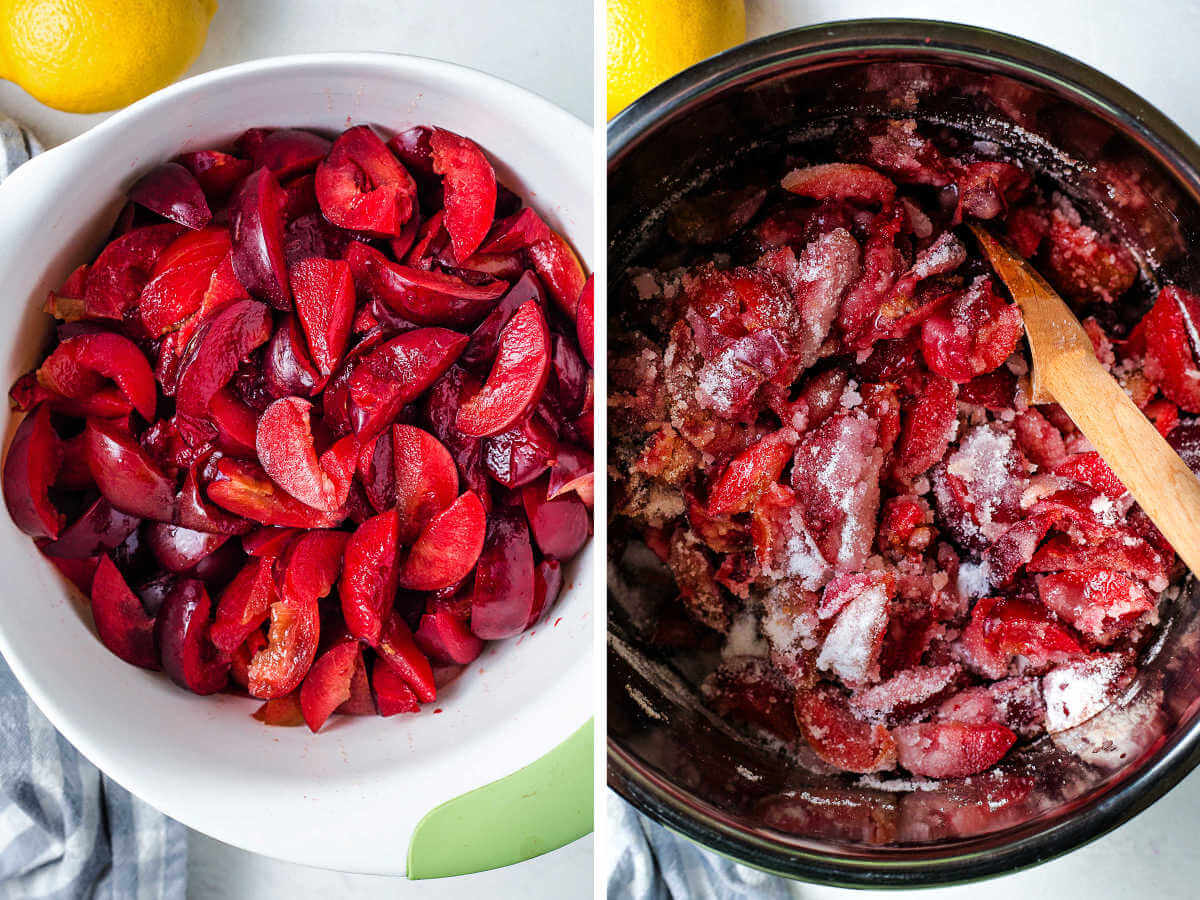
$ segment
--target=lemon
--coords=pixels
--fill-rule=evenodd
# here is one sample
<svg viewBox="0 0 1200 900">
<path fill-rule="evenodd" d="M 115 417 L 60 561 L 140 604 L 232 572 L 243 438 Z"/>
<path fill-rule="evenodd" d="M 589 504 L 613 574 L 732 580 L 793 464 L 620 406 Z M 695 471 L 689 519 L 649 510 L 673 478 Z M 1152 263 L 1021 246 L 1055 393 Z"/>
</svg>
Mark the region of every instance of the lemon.
<svg viewBox="0 0 1200 900">
<path fill-rule="evenodd" d="M 217 0 L 0 0 L 0 78 L 14 81 L 40 101 L 59 110 L 80 113 L 103 112 L 123 106 L 174 81 L 187 69 L 203 47 L 208 25 L 217 8 Z"/>
<path fill-rule="evenodd" d="M 607 114 L 610 119 L 645 92 L 696 62 L 744 41 L 746 32 L 744 0 L 607 0 Z"/>
</svg>

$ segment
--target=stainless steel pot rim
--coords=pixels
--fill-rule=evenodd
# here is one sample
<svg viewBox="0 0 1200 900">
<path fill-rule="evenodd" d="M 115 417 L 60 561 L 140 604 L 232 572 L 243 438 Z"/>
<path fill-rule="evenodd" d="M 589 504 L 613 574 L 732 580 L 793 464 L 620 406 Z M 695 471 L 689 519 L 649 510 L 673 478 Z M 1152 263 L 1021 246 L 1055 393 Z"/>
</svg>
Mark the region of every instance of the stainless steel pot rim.
<svg viewBox="0 0 1200 900">
<path fill-rule="evenodd" d="M 802 27 L 754 40 L 693 66 L 639 98 L 609 123 L 607 131 L 608 170 L 619 165 L 626 151 L 660 122 L 680 116 L 731 84 L 755 80 L 798 63 L 897 52 L 1007 74 L 1049 86 L 1106 119 L 1116 123 L 1177 178 L 1181 185 L 1200 203 L 1200 146 L 1152 104 L 1116 81 L 1085 64 L 1040 44 L 987 29 L 939 21 L 906 19 L 861 19 Z M 642 766 L 611 737 L 608 742 L 608 783 L 628 801 L 667 827 L 742 863 L 784 876 L 845 887 L 914 887 L 968 882 L 1037 865 L 1095 840 L 1150 806 L 1200 764 L 1200 723 L 1200 719 L 1161 748 L 1138 770 L 1066 819 L 1039 830 L 1036 821 L 1012 829 L 1013 839 L 1001 847 L 973 850 L 969 839 L 948 850 L 929 848 L 888 858 L 887 852 L 865 852 L 860 856 L 824 853 L 787 845 L 763 831 L 758 833 L 721 821 L 723 817 Z"/>
</svg>

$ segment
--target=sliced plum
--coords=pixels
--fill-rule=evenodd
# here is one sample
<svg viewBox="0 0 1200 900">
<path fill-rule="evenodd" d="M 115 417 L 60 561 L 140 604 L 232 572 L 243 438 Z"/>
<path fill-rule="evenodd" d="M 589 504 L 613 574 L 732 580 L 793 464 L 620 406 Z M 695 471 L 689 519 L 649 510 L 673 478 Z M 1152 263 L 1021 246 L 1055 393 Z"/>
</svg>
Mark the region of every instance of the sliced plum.
<svg viewBox="0 0 1200 900">
<path fill-rule="evenodd" d="M 280 556 L 298 532 L 297 528 L 267 526 L 255 530 L 243 536 L 243 547 L 248 556 L 272 559 Z"/>
<path fill-rule="evenodd" d="M 283 247 L 284 238 L 283 208 L 287 197 L 269 168 L 262 167 L 246 178 L 233 201 L 231 219 L 233 236 L 231 260 L 234 272 L 240 282 L 251 295 L 267 302 L 276 309 L 287 309 L 293 304 Z"/>
<path fill-rule="evenodd" d="M 266 700 L 259 709 L 252 714 L 254 718 L 266 725 L 277 727 L 297 727 L 305 723 L 300 703 L 298 691 L 294 691 L 286 695 Z"/>
<path fill-rule="evenodd" d="M 316 365 L 311 361 L 300 323 L 294 314 L 286 314 L 281 319 L 264 350 L 262 362 L 262 375 L 263 385 L 268 393 L 276 399 L 291 396 L 312 396 L 318 393 L 324 380 Z"/>
<path fill-rule="evenodd" d="M 489 368 L 496 356 L 501 332 L 517 310 L 530 300 L 543 304 L 544 300 L 541 286 L 536 275 L 525 271 L 472 333 L 468 344 L 459 360 L 460 364 L 470 370 L 482 373 Z"/>
<path fill-rule="evenodd" d="M 995 722 L 975 724 L 959 722 L 933 722 L 902 726 L 893 730 L 898 760 L 901 766 L 915 774 L 935 778 L 948 778 L 972 775 L 990 768 L 1004 756 L 1016 740 L 1016 734 L 1005 726 Z"/>
<path fill-rule="evenodd" d="M 795 698 L 795 715 L 802 733 L 812 748 L 822 760 L 842 770 L 860 773 L 894 770 L 897 760 L 897 743 L 884 726 L 860 720 L 850 712 L 846 698 L 828 685 L 819 685 L 813 691 L 797 691 Z"/>
<path fill-rule="evenodd" d="M 1200 336 L 1196 331 L 1196 324 L 1200 319 L 1200 297 L 1172 285 L 1164 288 L 1137 327 L 1145 346 L 1145 374 L 1162 392 L 1167 398 L 1184 410 L 1191 412 L 1200 412 L 1200 371 L 1197 360 L 1200 349 Z"/>
<path fill-rule="evenodd" d="M 998 368 L 1015 350 L 1023 331 L 1019 307 L 1005 302 L 994 293 L 990 279 L 979 279 L 965 290 L 955 293 L 942 310 L 931 315 L 923 324 L 921 333 L 922 351 L 927 364 L 931 370 L 961 384 Z"/>
<path fill-rule="evenodd" d="M 388 142 L 389 147 L 409 170 L 422 178 L 430 179 L 436 176 L 433 165 L 433 152 L 430 140 L 434 130 L 427 126 L 419 125 L 408 129 L 393 136 Z"/>
<path fill-rule="evenodd" d="M 791 428 L 769 434 L 733 459 L 717 479 L 710 491 L 706 511 L 711 516 L 725 516 L 748 511 L 765 491 L 780 479 L 783 469 L 793 456 L 796 434 Z"/>
<path fill-rule="evenodd" d="M 252 529 L 253 524 L 244 519 L 232 515 L 205 500 L 203 486 L 206 482 L 204 472 L 213 458 L 213 454 L 205 454 L 189 467 L 177 499 L 177 512 L 176 519 L 179 524 L 194 530 L 218 534 L 243 535 Z"/>
<path fill-rule="evenodd" d="M 533 209 L 526 207 L 503 219 L 496 221 L 479 251 L 486 254 L 500 254 L 518 251 L 551 238 L 551 230 Z"/>
<path fill-rule="evenodd" d="M 391 239 L 389 243 L 394 257 L 399 260 L 404 258 L 417 240 L 423 222 L 419 209 L 414 208 L 412 215 L 402 228 L 397 236 Z"/>
<path fill-rule="evenodd" d="M 349 129 L 339 137 L 326 157 L 317 167 L 315 185 L 318 202 L 325 217 L 338 226 L 379 237 L 395 237 L 414 212 L 417 188 L 411 176 L 372 129 L 364 125 Z"/>
<path fill-rule="evenodd" d="M 201 231 L 187 233 L 175 241 L 164 253 L 157 265 L 153 276 L 139 295 L 137 310 L 142 324 L 149 335 L 156 338 L 182 328 L 189 317 L 200 310 L 216 269 L 228 258 L 231 248 L 229 233 L 223 228 L 208 228 Z"/>
<path fill-rule="evenodd" d="M 580 296 L 577 306 L 575 315 L 577 332 L 577 339 L 582 352 L 589 365 L 594 368 L 594 330 L 593 317 L 594 291 L 593 276 L 589 275 Z"/>
<path fill-rule="evenodd" d="M 230 535 L 198 531 L 165 522 L 151 522 L 146 526 L 145 539 L 154 557 L 164 570 L 175 573 L 190 573 L 205 559 L 214 553 L 230 539 Z"/>
<path fill-rule="evenodd" d="M 484 465 L 495 480 L 506 487 L 512 489 L 528 484 L 543 475 L 547 469 L 556 464 L 558 447 L 553 432 L 535 415 L 499 434 L 484 439 L 483 446 Z"/>
<path fill-rule="evenodd" d="M 372 716 L 379 714 L 372 693 L 366 664 L 360 651 L 350 681 L 350 696 L 336 709 L 338 713 L 357 716 L 366 715 Z"/>
<path fill-rule="evenodd" d="M 146 611 L 140 599 L 129 587 L 121 573 L 108 555 L 100 556 L 91 587 L 91 607 L 98 634 L 105 646 L 124 661 L 143 668 L 156 669 L 160 667 L 155 635 L 155 618 Z"/>
<path fill-rule="evenodd" d="M 130 190 L 129 199 L 163 217 L 193 230 L 203 229 L 211 220 L 212 214 L 201 186 L 192 172 L 179 163 L 169 162 L 158 166 L 139 179 Z"/>
<path fill-rule="evenodd" d="M 357 469 L 360 481 L 369 502 L 376 511 L 382 511 L 395 505 L 396 499 L 395 466 L 394 461 L 392 432 L 386 430 L 378 436 L 364 443 L 360 449 Z"/>
<path fill-rule="evenodd" d="M 347 536 L 344 532 L 319 530 L 305 533 L 293 542 L 280 560 L 282 575 L 279 599 L 271 605 L 268 645 L 256 654 L 249 667 L 249 691 L 252 696 L 268 699 L 289 694 L 298 687 L 311 666 L 317 650 L 320 631 L 319 599 L 331 592 L 339 574 Z"/>
<path fill-rule="evenodd" d="M 194 578 L 178 581 L 167 595 L 155 621 L 155 632 L 163 669 L 178 684 L 198 694 L 212 694 L 224 688 L 228 681 L 230 662 L 217 653 L 209 638 L 209 618 L 211 602 L 202 582 Z"/>
<path fill-rule="evenodd" d="M 398 424 L 393 427 L 391 435 L 398 541 L 410 545 L 417 539 L 425 525 L 450 506 L 458 496 L 459 477 L 454 461 L 446 447 L 431 434 L 413 426 Z"/>
<path fill-rule="evenodd" d="M 225 201 L 238 184 L 251 172 L 253 167 L 250 161 L 224 152 L 213 150 L 185 153 L 177 159 L 196 179 L 204 193 L 211 201 Z"/>
<path fill-rule="evenodd" d="M 365 520 L 347 541 L 340 590 L 343 618 L 351 635 L 371 646 L 377 646 L 385 617 L 390 610 L 395 598 L 398 574 L 397 556 L 399 545 L 398 533 L 399 523 L 397 509 L 392 509 Z"/>
<path fill-rule="evenodd" d="M 784 177 L 781 183 L 783 188 L 791 193 L 817 200 L 833 198 L 875 203 L 885 207 L 892 203 L 897 188 L 890 179 L 871 168 L 860 164 L 838 162 L 811 166 L 793 170 Z"/>
<path fill-rule="evenodd" d="M 107 379 L 115 383 L 141 416 L 149 421 L 154 419 L 157 398 L 155 378 L 148 361 L 136 344 L 127 338 L 113 332 L 96 332 L 67 339 L 59 344 L 38 369 L 38 379 L 46 387 L 65 397 L 82 400 L 102 389 Z"/>
<path fill-rule="evenodd" d="M 118 510 L 104 498 L 100 496 L 74 521 L 62 530 L 58 538 L 43 545 L 40 550 L 47 556 L 66 559 L 89 559 L 113 550 L 124 542 L 138 526 L 141 520 L 137 517 Z"/>
<path fill-rule="evenodd" d="M 156 374 L 164 394 L 172 395 L 176 393 L 182 364 L 190 349 L 194 335 L 214 317 L 224 309 L 237 301 L 249 299 L 249 295 L 234 274 L 230 254 L 218 264 L 201 299 L 199 308 L 179 325 L 178 330 L 166 334 L 159 343 L 159 357 L 156 369 Z"/>
<path fill-rule="evenodd" d="M 476 571 L 471 611 L 471 631 L 483 640 L 498 640 L 514 636 L 524 630 L 530 618 L 535 598 L 535 570 L 529 528 L 521 511 L 512 509 L 496 509 L 487 524 L 487 533 Z"/>
<path fill-rule="evenodd" d="M 566 494 L 550 500 L 545 499 L 545 487 L 539 483 L 526 487 L 522 492 L 522 499 L 532 534 L 543 554 L 562 560 L 571 559 L 580 551 L 590 535 L 590 518 L 587 508 L 579 497 L 573 494 Z"/>
<path fill-rule="evenodd" d="M 423 222 L 417 230 L 411 245 L 401 261 L 411 267 L 426 270 L 432 269 L 435 262 L 444 257 L 449 251 L 449 236 L 444 227 L 444 210 L 439 210 Z"/>
<path fill-rule="evenodd" d="M 333 712 L 350 699 L 352 678 L 361 662 L 361 650 L 355 641 L 340 641 L 318 656 L 306 675 L 300 690 L 300 704 L 305 723 L 313 733 L 318 732 Z"/>
<path fill-rule="evenodd" d="M 245 457 L 254 455 L 254 450 L 257 426 L 257 414 L 227 385 L 213 394 L 209 401 L 208 415 L 210 423 L 216 431 L 215 440 L 216 447 L 225 454 Z"/>
<path fill-rule="evenodd" d="M 486 515 L 482 502 L 474 492 L 468 491 L 427 523 L 400 565 L 397 583 L 405 589 L 431 591 L 448 587 L 460 581 L 474 568 L 483 548 L 486 526 Z"/>
<path fill-rule="evenodd" d="M 300 129 L 283 128 L 274 130 L 252 129 L 243 134 L 239 140 L 239 146 L 249 157 L 254 170 L 265 166 L 282 182 L 314 169 L 330 150 L 331 144 L 329 140 L 310 131 Z"/>
<path fill-rule="evenodd" d="M 538 562 L 535 572 L 535 598 L 526 628 L 532 627 L 553 607 L 561 592 L 564 584 L 564 579 L 561 561 L 547 557 Z"/>
<path fill-rule="evenodd" d="M 565 239 L 555 231 L 551 230 L 550 238 L 530 246 L 526 251 L 536 271 L 559 308 L 569 317 L 573 318 L 586 283 L 586 277 L 580 260 Z"/>
<path fill-rule="evenodd" d="M 319 528 L 336 526 L 345 518 L 341 511 L 326 512 L 300 502 L 276 485 L 257 463 L 226 457 L 218 461 L 214 475 L 207 487 L 208 498 L 221 507 L 241 517 L 266 525 L 299 528 Z"/>
<path fill-rule="evenodd" d="M 416 643 L 409 627 L 399 615 L 393 613 L 387 617 L 376 649 L 378 654 L 376 674 L 381 663 L 403 678 L 421 702 L 431 702 L 436 699 L 436 686 L 431 665 Z"/>
<path fill-rule="evenodd" d="M 307 506 L 329 513 L 336 511 L 345 503 L 349 489 L 349 478 L 339 477 L 336 482 L 324 468 L 316 453 L 311 422 L 312 403 L 298 397 L 286 397 L 271 403 L 259 418 L 256 440 L 257 453 L 264 470 L 271 479 L 295 499 Z"/>
<path fill-rule="evenodd" d="M 400 714 L 420 712 L 420 702 L 406 679 L 392 667 L 380 660 L 375 664 L 371 677 L 371 682 L 379 715 L 385 717 Z"/>
<path fill-rule="evenodd" d="M 312 358 L 323 375 L 329 376 L 340 361 L 349 336 L 355 305 L 355 293 L 349 265 L 346 261 L 309 258 L 291 267 L 290 277 L 297 313 L 307 339 Z"/>
<path fill-rule="evenodd" d="M 513 316 L 501 332 L 495 361 L 484 387 L 461 405 L 456 418 L 457 428 L 466 435 L 485 437 L 503 432 L 525 416 L 536 406 L 546 385 L 550 366 L 549 332 L 540 306 L 534 301 L 527 301 Z"/>
<path fill-rule="evenodd" d="M 225 588 L 219 598 L 213 624 L 210 633 L 212 642 L 222 651 L 231 653 L 245 642 L 268 618 L 272 605 L 278 598 L 274 577 L 272 558 L 259 558 L 248 561 L 234 578 Z"/>
<path fill-rule="evenodd" d="M 174 224 L 161 224 L 134 229 L 108 244 L 88 269 L 83 293 L 84 309 L 89 318 L 123 320 L 128 310 L 134 307 L 141 292 L 151 277 L 159 256 L 181 233 L 181 227 Z"/>
<path fill-rule="evenodd" d="M 248 669 L 253 656 L 267 644 L 266 637 L 262 630 L 256 630 L 251 632 L 245 641 L 234 649 L 230 655 L 230 677 L 232 681 L 244 690 L 248 687 L 249 680 Z"/>
<path fill-rule="evenodd" d="M 589 382 L 592 377 L 591 371 L 576 348 L 575 340 L 556 333 L 552 339 L 552 376 L 548 382 L 541 404 L 551 412 L 561 434 L 564 426 L 583 413 L 588 400 Z"/>
<path fill-rule="evenodd" d="M 420 328 L 395 337 L 371 351 L 360 360 L 349 380 L 349 408 L 355 431 L 363 439 L 373 436 L 391 423 L 402 407 L 420 395 L 452 365 L 467 343 L 467 335 L 441 328 Z"/>
<path fill-rule="evenodd" d="M 471 632 L 469 625 L 448 607 L 440 606 L 422 616 L 415 635 L 415 640 L 420 648 L 431 661 L 442 664 L 466 664 L 475 660 L 482 652 L 484 641 Z"/>
<path fill-rule="evenodd" d="M 594 463 L 592 453 L 578 446 L 559 442 L 555 463 L 550 472 L 547 497 L 551 500 L 573 491 L 590 508 L 594 503 Z"/>
<path fill-rule="evenodd" d="M 49 406 L 42 404 L 24 418 L 18 427 L 11 443 L 4 463 L 3 484 L 6 505 L 13 521 L 24 533 L 36 538 L 58 538 L 64 519 L 50 499 L 49 493 L 62 463 L 62 447 L 51 423 Z"/>
<path fill-rule="evenodd" d="M 176 498 L 174 486 L 132 436 L 113 423 L 91 418 L 86 424 L 84 449 L 93 480 L 103 496 L 116 508 L 131 515 L 163 522 L 171 522 L 175 519 Z"/>
<path fill-rule="evenodd" d="M 240 300 L 227 305 L 196 333 L 181 364 L 176 396 L 179 412 L 199 417 L 205 415 L 213 395 L 230 381 L 243 359 L 255 348 L 266 342 L 271 332 L 271 317 L 268 309 L 264 304 L 251 300 Z"/>
<path fill-rule="evenodd" d="M 440 325 L 452 327 L 465 327 L 476 323 L 491 311 L 496 302 L 508 289 L 508 282 L 484 276 L 473 283 L 455 275 L 432 270 L 428 271 L 391 262 L 367 245 L 355 244 L 348 249 L 346 258 L 354 273 L 355 281 L 367 295 L 381 302 L 407 320 L 420 325 Z"/>
<path fill-rule="evenodd" d="M 488 489 L 488 480 L 481 458 L 481 440 L 462 434 L 455 425 L 458 410 L 466 397 L 478 392 L 479 383 L 475 378 L 455 364 L 432 387 L 427 396 L 424 411 L 432 431 L 450 451 L 459 469 L 460 474 L 467 487 L 477 492 L 486 507 L 490 508 L 490 493 Z"/>
<path fill-rule="evenodd" d="M 483 151 L 473 141 L 441 128 L 434 130 L 429 139 L 434 171 L 443 177 L 445 226 L 450 235 L 456 261 L 464 261 L 479 248 L 491 227 L 495 216 L 497 189 L 495 174 Z"/>
</svg>

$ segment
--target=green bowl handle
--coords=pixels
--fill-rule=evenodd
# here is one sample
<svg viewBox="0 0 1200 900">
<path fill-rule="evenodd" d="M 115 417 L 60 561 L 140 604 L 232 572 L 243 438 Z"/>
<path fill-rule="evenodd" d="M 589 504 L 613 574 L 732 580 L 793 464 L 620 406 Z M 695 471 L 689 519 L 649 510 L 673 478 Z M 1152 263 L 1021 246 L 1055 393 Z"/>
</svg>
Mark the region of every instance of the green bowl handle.
<svg viewBox="0 0 1200 900">
<path fill-rule="evenodd" d="M 557 849 L 593 831 L 593 719 L 589 721 L 574 734 L 544 756 L 516 772 L 442 804 L 425 815 L 414 830 L 408 851 L 407 878 L 424 879 L 476 873 L 517 863 Z"/>
</svg>

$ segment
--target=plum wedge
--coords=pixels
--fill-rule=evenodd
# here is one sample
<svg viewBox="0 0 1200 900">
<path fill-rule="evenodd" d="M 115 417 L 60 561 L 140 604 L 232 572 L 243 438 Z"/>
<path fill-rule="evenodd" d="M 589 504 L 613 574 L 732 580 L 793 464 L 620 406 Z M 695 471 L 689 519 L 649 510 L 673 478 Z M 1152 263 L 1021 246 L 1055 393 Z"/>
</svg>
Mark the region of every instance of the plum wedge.
<svg viewBox="0 0 1200 900">
<path fill-rule="evenodd" d="M 211 220 L 212 214 L 200 184 L 192 172 L 179 163 L 169 162 L 156 167 L 137 181 L 129 193 L 129 199 L 168 219 L 193 230 L 203 229 Z"/>
<path fill-rule="evenodd" d="M 118 569 L 108 555 L 101 555 L 91 587 L 91 604 L 98 634 L 105 646 L 126 662 L 145 668 L 158 669 L 159 665 L 155 634 L 155 618 L 146 611 L 140 599 L 129 587 Z"/>
<path fill-rule="evenodd" d="M 500 333 L 496 358 L 487 380 L 482 389 L 459 408 L 456 422 L 457 428 L 465 434 L 483 438 L 505 431 L 537 405 L 545 388 L 550 368 L 550 352 L 549 331 L 540 305 L 531 299 L 516 311 Z"/>
<path fill-rule="evenodd" d="M 315 185 L 317 200 L 326 218 L 337 226 L 381 237 L 396 236 L 412 214 L 416 203 L 417 187 L 411 176 L 378 136 L 367 126 L 356 126 L 343 133 L 317 167 Z"/>
<path fill-rule="evenodd" d="M 362 439 L 376 434 L 395 419 L 400 410 L 432 385 L 453 363 L 467 343 L 467 336 L 444 328 L 421 328 L 401 334 L 368 353 L 359 363 L 350 377 L 348 385 L 350 414 L 357 434 Z"/>
<path fill-rule="evenodd" d="M 483 547 L 486 524 L 486 515 L 482 503 L 475 493 L 468 491 L 430 520 L 421 531 L 402 563 L 398 575 L 398 582 L 401 587 L 412 590 L 437 591 L 454 585 L 467 576 L 475 566 Z"/>
<path fill-rule="evenodd" d="M 340 716 L 418 714 L 493 641 L 532 630 L 558 600 L 568 563 L 591 533 L 593 375 L 578 259 L 537 210 L 499 182 L 485 146 L 433 124 L 392 131 L 357 123 L 337 136 L 296 128 L 251 128 L 226 147 L 193 150 L 146 166 L 137 176 L 107 243 L 44 298 L 42 309 L 57 320 L 50 342 L 9 392 L 18 416 L 3 466 L 3 491 L 10 518 L 60 574 L 89 598 L 98 640 L 116 656 L 194 693 L 256 698 L 258 723 L 333 731 Z"/>
<path fill-rule="evenodd" d="M 435 129 L 429 139 L 433 171 L 443 176 L 443 184 L 445 211 L 445 227 L 450 236 L 455 258 L 460 262 L 467 260 L 482 243 L 492 225 L 495 213 L 497 193 L 495 173 L 481 149 L 471 140 L 443 129 Z"/>
<path fill-rule="evenodd" d="M 283 224 L 282 215 L 285 195 L 271 171 L 264 167 L 258 169 L 245 179 L 234 200 L 232 209 L 233 241 L 232 259 L 233 271 L 249 293 L 266 301 L 276 308 L 287 309 L 292 299 L 283 250 Z"/>
<path fill-rule="evenodd" d="M 22 421 L 10 445 L 4 465 L 3 482 L 5 500 L 11 518 L 22 531 L 33 537 L 58 538 L 62 525 L 62 516 L 52 503 L 49 494 L 62 461 L 62 446 L 52 427 L 49 405 L 41 405 Z"/>
<path fill-rule="evenodd" d="M 371 646 L 377 645 L 386 614 L 394 601 L 398 580 L 399 518 L 394 508 L 364 521 L 348 540 L 346 545 L 340 589 L 343 618 L 350 635 Z"/>
</svg>

